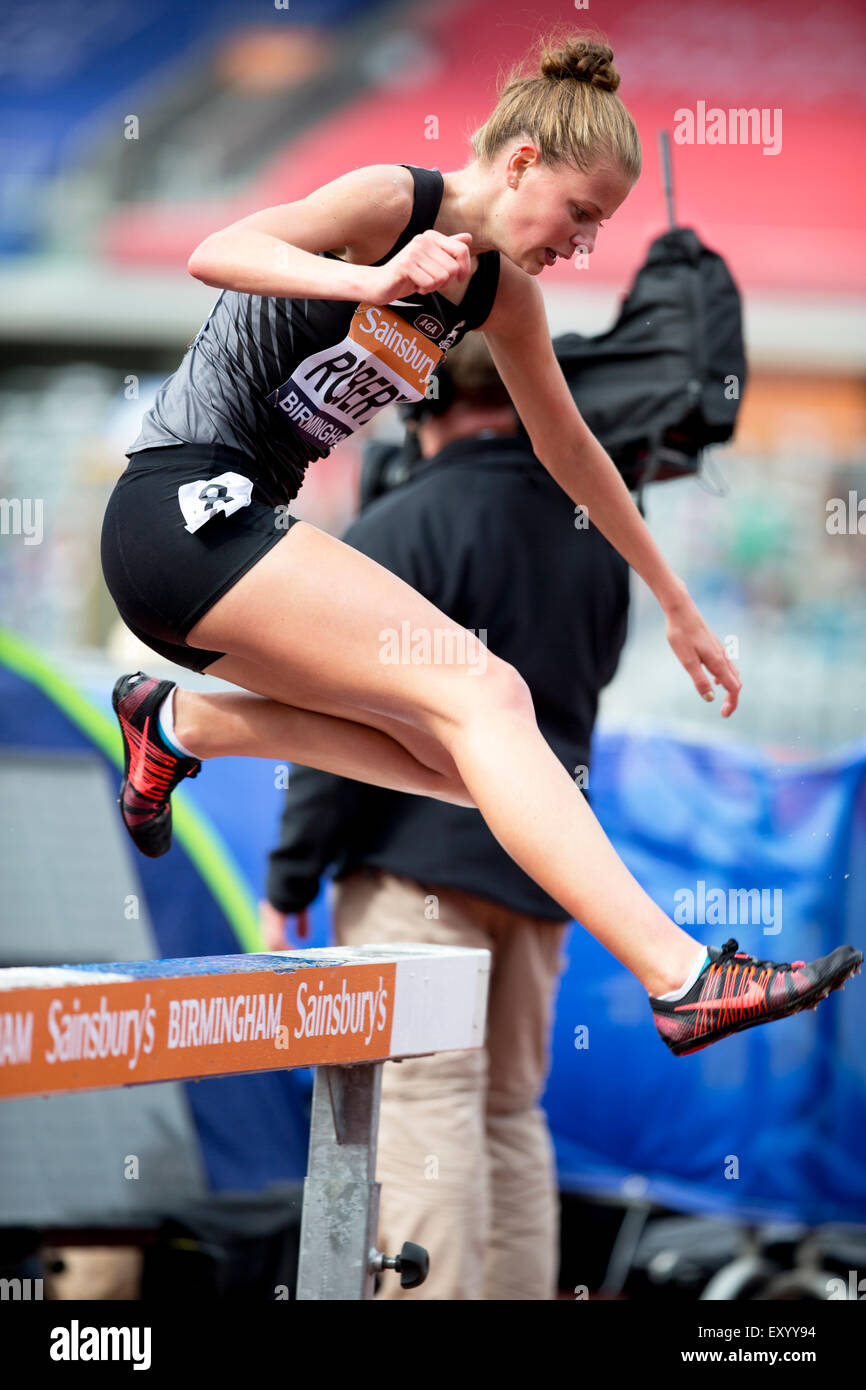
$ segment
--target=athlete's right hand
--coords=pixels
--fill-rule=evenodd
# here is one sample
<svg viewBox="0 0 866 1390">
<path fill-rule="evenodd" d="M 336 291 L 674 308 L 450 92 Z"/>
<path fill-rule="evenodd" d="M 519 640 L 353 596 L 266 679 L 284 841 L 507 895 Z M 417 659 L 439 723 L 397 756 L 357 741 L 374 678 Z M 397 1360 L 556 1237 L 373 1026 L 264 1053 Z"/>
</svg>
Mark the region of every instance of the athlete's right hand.
<svg viewBox="0 0 866 1390">
<path fill-rule="evenodd" d="M 364 296 L 369 303 L 385 306 L 393 300 L 415 293 L 429 293 L 441 289 L 452 279 L 464 281 L 471 274 L 471 257 L 470 246 L 472 234 L 465 232 L 448 237 L 432 229 L 427 229 L 411 239 L 406 246 L 381 267 L 368 267 L 368 288 Z"/>
</svg>

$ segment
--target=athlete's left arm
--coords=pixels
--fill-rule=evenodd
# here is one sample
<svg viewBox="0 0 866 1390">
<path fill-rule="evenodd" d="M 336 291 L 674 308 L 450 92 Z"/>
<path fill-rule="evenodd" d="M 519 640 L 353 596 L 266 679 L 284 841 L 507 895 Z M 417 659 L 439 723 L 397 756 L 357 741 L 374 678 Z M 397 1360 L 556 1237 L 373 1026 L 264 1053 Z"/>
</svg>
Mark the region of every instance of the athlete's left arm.
<svg viewBox="0 0 866 1390">
<path fill-rule="evenodd" d="M 721 713 L 727 717 L 736 709 L 741 682 L 719 639 L 710 632 L 690 597 L 683 581 L 673 573 L 656 545 L 615 464 L 584 422 L 555 356 L 540 289 L 533 278 L 501 254 L 499 282 L 494 306 L 482 329 L 495 364 L 528 433 L 536 456 L 571 499 L 586 508 L 590 519 L 652 589 L 667 617 L 667 636 L 673 650 L 693 680 L 698 693 L 710 700 L 715 697 L 704 666 L 728 692 Z"/>
</svg>

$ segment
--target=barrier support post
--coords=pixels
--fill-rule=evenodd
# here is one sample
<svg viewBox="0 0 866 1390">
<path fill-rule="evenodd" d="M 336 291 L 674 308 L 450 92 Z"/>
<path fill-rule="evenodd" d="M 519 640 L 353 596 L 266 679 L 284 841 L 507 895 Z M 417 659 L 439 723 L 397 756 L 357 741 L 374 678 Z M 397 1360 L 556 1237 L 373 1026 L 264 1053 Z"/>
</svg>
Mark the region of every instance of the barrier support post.
<svg viewBox="0 0 866 1390">
<path fill-rule="evenodd" d="M 380 1184 L 375 1181 L 378 1124 L 383 1063 L 352 1066 L 320 1066 L 315 1069 L 307 1175 L 304 1188 L 296 1298 L 300 1300 L 361 1300 L 373 1297 L 374 1275 L 371 1260 L 377 1234 Z"/>
</svg>

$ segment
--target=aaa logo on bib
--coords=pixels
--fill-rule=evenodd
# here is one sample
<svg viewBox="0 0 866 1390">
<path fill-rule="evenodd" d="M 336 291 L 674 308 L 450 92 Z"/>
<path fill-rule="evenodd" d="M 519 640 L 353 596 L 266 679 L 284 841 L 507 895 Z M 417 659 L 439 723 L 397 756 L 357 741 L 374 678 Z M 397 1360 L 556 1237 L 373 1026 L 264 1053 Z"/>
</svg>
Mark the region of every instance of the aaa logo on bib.
<svg viewBox="0 0 866 1390">
<path fill-rule="evenodd" d="M 365 424 L 388 405 L 420 400 L 424 396 L 428 378 L 443 356 L 442 350 L 387 307 L 361 303 L 354 311 L 346 338 L 307 357 L 294 370 L 291 377 L 266 397 L 267 402 L 282 411 L 298 433 L 329 449 Z"/>
</svg>

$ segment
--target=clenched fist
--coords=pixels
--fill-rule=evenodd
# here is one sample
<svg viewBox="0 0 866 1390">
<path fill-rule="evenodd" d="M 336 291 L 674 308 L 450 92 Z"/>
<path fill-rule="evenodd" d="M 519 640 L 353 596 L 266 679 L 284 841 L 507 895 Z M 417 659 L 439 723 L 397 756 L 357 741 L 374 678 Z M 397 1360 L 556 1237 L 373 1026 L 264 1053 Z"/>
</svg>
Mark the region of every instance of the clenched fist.
<svg viewBox="0 0 866 1390">
<path fill-rule="evenodd" d="M 448 236 L 429 228 L 411 239 L 406 246 L 381 267 L 368 267 L 366 298 L 372 304 L 383 305 L 413 293 L 429 293 L 441 289 L 453 279 L 462 282 L 471 275 L 470 233 L 459 233 L 453 236 Z"/>
</svg>

